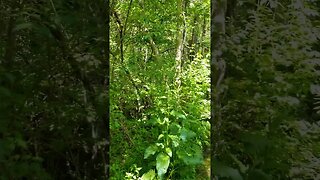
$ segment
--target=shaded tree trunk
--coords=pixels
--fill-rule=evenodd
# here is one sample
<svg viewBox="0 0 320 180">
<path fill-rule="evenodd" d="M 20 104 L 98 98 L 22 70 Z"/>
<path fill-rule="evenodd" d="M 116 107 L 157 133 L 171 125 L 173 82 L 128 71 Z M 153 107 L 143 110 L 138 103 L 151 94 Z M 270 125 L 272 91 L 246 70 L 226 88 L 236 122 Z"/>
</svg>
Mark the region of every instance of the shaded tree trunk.
<svg viewBox="0 0 320 180">
<path fill-rule="evenodd" d="M 220 86 L 224 78 L 225 72 L 225 63 L 222 57 L 222 39 L 225 32 L 225 14 L 226 10 L 227 0 L 212 0 L 211 3 L 211 64 L 210 62 L 211 68 L 211 111 L 211 179 L 215 178 L 214 177 L 213 170 L 215 164 L 213 164 L 213 160 L 217 155 L 217 150 L 219 149 L 220 135 L 220 128 L 222 119 L 221 115 L 220 90 Z M 218 78 L 214 77 L 218 76 Z"/>
<path fill-rule="evenodd" d="M 191 39 L 189 40 L 188 49 L 188 54 L 190 62 L 192 62 L 193 61 L 196 54 L 198 50 L 198 45 L 197 47 L 198 39 L 198 29 L 197 24 L 198 18 L 198 14 L 195 14 L 193 22 L 192 27 Z"/>
</svg>

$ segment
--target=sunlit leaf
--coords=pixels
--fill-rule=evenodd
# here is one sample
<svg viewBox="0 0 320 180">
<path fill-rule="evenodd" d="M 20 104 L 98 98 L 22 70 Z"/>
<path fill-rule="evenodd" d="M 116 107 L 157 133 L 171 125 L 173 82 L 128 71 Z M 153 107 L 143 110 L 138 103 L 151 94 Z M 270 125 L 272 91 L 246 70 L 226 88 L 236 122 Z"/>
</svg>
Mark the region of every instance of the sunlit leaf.
<svg viewBox="0 0 320 180">
<path fill-rule="evenodd" d="M 143 179 L 141 180 L 151 180 L 155 179 L 156 174 L 154 170 L 151 170 L 147 172 L 148 173 L 143 174 L 141 178 Z"/>
<path fill-rule="evenodd" d="M 169 166 L 170 161 L 170 157 L 166 154 L 162 153 L 159 153 L 156 159 L 156 166 L 157 172 L 159 177 L 163 177 L 165 173 L 166 173 Z"/>
<path fill-rule="evenodd" d="M 157 151 L 158 150 L 158 146 L 154 145 L 152 145 L 148 147 L 145 151 L 144 155 L 144 159 L 147 159 L 150 155 L 154 155 Z"/>
</svg>

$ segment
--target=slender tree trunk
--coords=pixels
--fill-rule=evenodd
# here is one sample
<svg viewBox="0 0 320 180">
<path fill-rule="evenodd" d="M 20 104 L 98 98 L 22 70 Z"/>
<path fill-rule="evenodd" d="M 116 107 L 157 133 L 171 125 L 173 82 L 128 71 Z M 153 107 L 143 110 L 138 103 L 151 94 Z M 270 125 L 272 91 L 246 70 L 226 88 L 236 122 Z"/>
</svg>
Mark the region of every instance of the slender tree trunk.
<svg viewBox="0 0 320 180">
<path fill-rule="evenodd" d="M 200 38 L 200 42 L 203 42 L 205 37 L 207 25 L 207 20 L 205 16 L 203 19 L 203 20 L 202 24 L 200 28 L 201 34 Z M 205 47 L 203 46 L 199 48 L 202 53 L 202 55 L 205 51 Z"/>
<path fill-rule="evenodd" d="M 225 14 L 226 10 L 227 0 L 212 0 L 211 3 L 211 78 L 211 137 L 211 179 L 214 179 L 213 169 L 215 165 L 213 164 L 213 160 L 217 155 L 217 151 L 219 147 L 220 137 L 220 130 L 222 119 L 221 115 L 220 88 L 221 83 L 224 78 L 225 72 L 225 68 L 226 68 L 224 60 L 222 58 L 222 39 L 225 32 Z M 218 76 L 217 80 L 215 80 L 216 73 Z"/>
<path fill-rule="evenodd" d="M 192 62 L 193 61 L 196 54 L 198 50 L 197 48 L 198 36 L 198 30 L 197 26 L 198 16 L 200 15 L 196 14 L 195 14 L 193 22 L 192 29 L 191 38 L 189 42 L 188 54 L 190 62 Z"/>
<path fill-rule="evenodd" d="M 175 57 L 176 63 L 176 73 L 175 75 L 176 79 L 176 83 L 178 87 L 181 85 L 181 76 L 183 61 L 183 56 L 184 46 L 186 38 L 186 26 L 185 13 L 186 5 L 184 0 L 179 0 L 178 3 L 178 13 L 179 11 L 180 20 L 177 28 L 181 30 L 178 31 L 177 38 L 177 42 L 176 59 Z M 181 27 L 182 25 L 182 29 Z"/>
<path fill-rule="evenodd" d="M 141 105 L 141 100 L 140 102 L 141 96 L 140 91 L 137 84 L 135 82 L 130 72 L 127 68 L 125 64 L 124 57 L 124 49 L 123 51 L 124 43 L 124 37 L 126 28 L 127 20 L 129 16 L 132 3 L 132 0 L 130 2 L 130 7 L 129 5 L 128 12 L 126 18 L 125 23 L 121 20 L 117 12 L 114 9 L 113 14 L 114 16 L 117 24 L 118 24 L 120 39 L 118 43 L 118 45 L 120 48 L 120 60 L 123 65 L 124 70 L 127 75 L 127 76 L 134 87 L 137 98 L 137 103 L 139 108 Z M 124 23 L 126 25 L 123 25 Z"/>
</svg>

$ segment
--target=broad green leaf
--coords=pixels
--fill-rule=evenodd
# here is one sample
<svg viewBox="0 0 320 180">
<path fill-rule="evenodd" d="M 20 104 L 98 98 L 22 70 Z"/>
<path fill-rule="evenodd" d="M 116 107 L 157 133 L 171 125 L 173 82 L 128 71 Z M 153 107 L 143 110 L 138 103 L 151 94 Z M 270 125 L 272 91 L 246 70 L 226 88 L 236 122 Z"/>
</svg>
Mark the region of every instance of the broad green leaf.
<svg viewBox="0 0 320 180">
<path fill-rule="evenodd" d="M 170 148 L 166 148 L 165 150 L 167 154 L 171 157 L 172 157 L 172 150 Z"/>
<path fill-rule="evenodd" d="M 167 154 L 163 153 L 159 153 L 156 159 L 156 167 L 158 175 L 161 178 L 166 173 L 169 166 L 170 161 L 170 157 Z"/>
<path fill-rule="evenodd" d="M 150 145 L 152 146 L 149 146 L 146 150 L 144 154 L 144 159 L 147 159 L 150 155 L 154 155 L 157 151 L 158 150 L 158 146 L 154 145 Z"/>
<path fill-rule="evenodd" d="M 171 115 L 181 119 L 186 119 L 186 116 L 185 115 L 174 110 L 173 109 L 170 113 Z"/>
<path fill-rule="evenodd" d="M 199 164 L 203 162 L 203 159 L 202 152 L 199 146 L 193 145 L 195 146 L 190 147 L 186 149 L 185 148 L 177 151 L 177 154 L 179 158 L 183 160 L 185 164 L 190 165 L 194 165 Z"/>
<path fill-rule="evenodd" d="M 145 172 L 141 178 L 143 179 L 141 180 L 151 180 L 155 179 L 156 174 L 154 170 L 149 170 L 146 174 Z"/>
<path fill-rule="evenodd" d="M 192 131 L 185 128 L 182 128 L 180 134 L 180 138 L 184 141 L 185 141 L 192 138 L 196 136 L 196 133 Z"/>
</svg>

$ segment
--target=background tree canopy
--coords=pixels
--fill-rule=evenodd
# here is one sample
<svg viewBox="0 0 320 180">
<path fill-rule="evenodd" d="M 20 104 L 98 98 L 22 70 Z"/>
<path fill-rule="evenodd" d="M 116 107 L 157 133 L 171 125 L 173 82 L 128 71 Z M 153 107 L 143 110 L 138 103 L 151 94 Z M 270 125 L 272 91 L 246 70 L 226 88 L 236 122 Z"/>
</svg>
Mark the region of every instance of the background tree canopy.
<svg viewBox="0 0 320 180">
<path fill-rule="evenodd" d="M 0 1 L 0 179 L 141 179 L 145 180 L 160 179 L 210 179 L 210 166 L 212 166 L 212 179 L 320 179 L 320 146 L 320 83 L 319 2 L 315 0 L 278 1 L 274 0 L 212 0 L 113 0 L 109 1 L 69 0 L 24 0 Z M 110 134 L 110 153 L 107 139 Z M 110 168 L 110 177 L 105 176 Z M 110 34 L 106 33 L 110 24 Z"/>
</svg>

